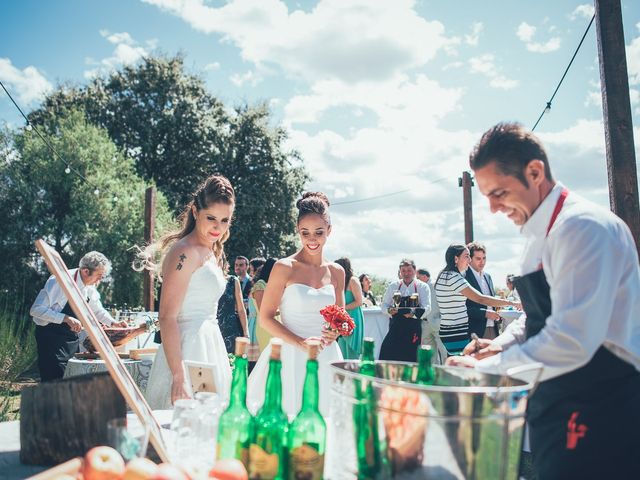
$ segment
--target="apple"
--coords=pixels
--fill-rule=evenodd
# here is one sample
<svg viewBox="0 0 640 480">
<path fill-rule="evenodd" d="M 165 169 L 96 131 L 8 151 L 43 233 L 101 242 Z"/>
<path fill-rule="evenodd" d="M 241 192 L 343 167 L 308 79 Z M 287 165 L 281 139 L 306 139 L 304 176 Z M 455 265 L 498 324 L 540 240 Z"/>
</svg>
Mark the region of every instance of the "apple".
<svg viewBox="0 0 640 480">
<path fill-rule="evenodd" d="M 150 460 L 145 458 L 135 458 L 127 463 L 122 480 L 148 480 L 154 477 L 158 469 L 158 466 Z"/>
<path fill-rule="evenodd" d="M 163 463 L 158 466 L 156 471 L 153 477 L 150 478 L 153 480 L 189 480 L 189 477 L 185 474 L 183 470 L 173 465 L 165 463 Z"/>
<path fill-rule="evenodd" d="M 125 464 L 123 459 L 119 453 L 113 448 L 106 446 L 98 446 L 89 450 L 85 455 L 82 470 L 84 480 L 112 480 L 119 479 L 125 471 Z"/>
<path fill-rule="evenodd" d="M 248 473 L 243 463 L 236 459 L 221 459 L 216 462 L 209 473 L 209 478 L 220 480 L 248 480 Z"/>
</svg>

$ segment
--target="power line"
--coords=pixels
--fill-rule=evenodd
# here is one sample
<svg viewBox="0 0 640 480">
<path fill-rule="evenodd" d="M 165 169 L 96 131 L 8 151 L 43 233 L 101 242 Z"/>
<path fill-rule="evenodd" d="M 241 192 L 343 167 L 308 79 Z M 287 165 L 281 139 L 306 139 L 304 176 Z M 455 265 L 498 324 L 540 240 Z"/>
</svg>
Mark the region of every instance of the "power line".
<svg viewBox="0 0 640 480">
<path fill-rule="evenodd" d="M 26 115 L 14 99 L 1 80 L 0 81 L 0 85 L 18 111 L 22 116 L 26 123 L 25 129 L 28 131 L 34 131 L 56 158 L 62 162 L 65 166 L 64 172 L 68 174 L 72 172 L 75 174 L 85 182 L 94 188 L 94 193 L 99 196 L 100 192 L 98 186 L 85 177 L 81 172 L 74 167 L 61 156 L 49 141 L 39 130 L 36 126 L 32 124 Z M 117 201 L 117 196 L 114 196 L 114 200 Z"/>
<path fill-rule="evenodd" d="M 392 192 L 385 194 L 353 200 L 340 202 L 333 202 L 332 206 L 351 204 L 364 202 L 393 196 L 408 192 L 415 189 L 404 189 L 404 190 Z M 441 178 L 427 183 L 429 184 L 434 184 L 449 179 L 449 177 L 443 177 Z"/>
<path fill-rule="evenodd" d="M 549 100 L 534 125 L 531 131 L 534 131 L 544 115 L 551 109 L 552 103 L 553 100 L 568 72 L 577 54 L 581 47 L 586 36 L 589 31 L 592 24 L 595 18 L 595 13 L 591 19 L 576 49 L 560 80 L 553 94 Z"/>
</svg>

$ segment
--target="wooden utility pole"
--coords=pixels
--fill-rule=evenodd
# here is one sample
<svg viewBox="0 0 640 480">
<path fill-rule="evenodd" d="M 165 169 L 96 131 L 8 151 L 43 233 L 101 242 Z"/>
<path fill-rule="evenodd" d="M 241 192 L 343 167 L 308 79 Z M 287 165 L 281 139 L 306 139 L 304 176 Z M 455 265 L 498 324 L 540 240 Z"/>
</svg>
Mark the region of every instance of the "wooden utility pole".
<svg viewBox="0 0 640 480">
<path fill-rule="evenodd" d="M 604 122 L 610 205 L 613 212 L 624 220 L 632 231 L 640 255 L 640 212 L 638 196 L 638 188 L 628 78 L 620 0 L 595 0 L 595 9 Z"/>
<path fill-rule="evenodd" d="M 145 215 L 144 238 L 146 245 L 153 243 L 154 239 L 156 204 L 156 196 L 155 187 L 148 187 L 145 192 Z M 154 273 L 150 270 L 145 269 L 143 272 L 143 297 L 144 307 L 146 311 L 154 311 L 155 303 Z"/>
<path fill-rule="evenodd" d="M 468 244 L 473 241 L 473 228 L 472 205 L 471 187 L 474 185 L 471 175 L 468 171 L 464 171 L 461 178 L 459 178 L 459 184 L 463 189 L 464 218 L 465 228 L 465 244 Z"/>
</svg>

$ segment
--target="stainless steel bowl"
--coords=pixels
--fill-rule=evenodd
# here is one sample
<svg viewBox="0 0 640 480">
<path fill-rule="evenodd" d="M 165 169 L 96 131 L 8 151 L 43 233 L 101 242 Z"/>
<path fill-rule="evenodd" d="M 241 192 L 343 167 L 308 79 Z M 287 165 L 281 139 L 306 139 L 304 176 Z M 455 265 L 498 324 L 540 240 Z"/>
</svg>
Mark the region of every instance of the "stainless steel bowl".
<svg viewBox="0 0 640 480">
<path fill-rule="evenodd" d="M 517 479 L 527 398 L 535 386 L 542 369 L 541 364 L 533 364 L 510 370 L 506 376 L 483 374 L 471 369 L 455 367 L 436 367 L 435 385 L 426 386 L 400 381 L 409 371 L 412 378 L 416 379 L 417 365 L 400 362 L 376 362 L 376 378 L 364 376 L 359 373 L 359 362 L 333 362 L 331 414 L 328 420 L 332 439 L 327 446 L 327 472 L 330 479 L 383 478 L 473 479 Z M 363 409 L 373 412 L 372 417 L 377 426 L 376 448 L 380 460 L 373 472 L 360 472 L 356 442 L 362 430 Z"/>
</svg>

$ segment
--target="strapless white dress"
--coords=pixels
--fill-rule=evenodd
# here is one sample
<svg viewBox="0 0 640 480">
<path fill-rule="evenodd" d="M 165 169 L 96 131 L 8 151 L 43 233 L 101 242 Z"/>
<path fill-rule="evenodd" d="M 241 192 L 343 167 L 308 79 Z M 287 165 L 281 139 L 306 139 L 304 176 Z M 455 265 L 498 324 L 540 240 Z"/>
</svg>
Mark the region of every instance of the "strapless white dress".
<svg viewBox="0 0 640 480">
<path fill-rule="evenodd" d="M 303 284 L 295 283 L 286 287 L 281 300 L 280 309 L 282 323 L 295 334 L 303 338 L 322 335 L 323 318 L 319 311 L 327 305 L 336 304 L 335 290 L 332 283 L 317 289 Z M 296 415 L 301 408 L 303 387 L 306 371 L 307 351 L 285 342 L 281 351 L 282 367 L 281 373 L 283 390 L 282 403 L 284 411 L 289 415 Z M 318 357 L 319 369 L 319 396 L 320 410 L 324 417 L 329 415 L 331 380 L 330 362 L 344 360 L 337 342 L 333 343 L 322 350 Z M 256 409 L 262 406 L 270 355 L 270 347 L 266 347 L 260 356 L 248 380 L 247 403 L 250 409 Z"/>
<path fill-rule="evenodd" d="M 217 390 L 225 399 L 229 392 L 231 380 L 231 371 L 225 345 L 218 324 L 217 317 L 218 301 L 225 288 L 226 282 L 222 271 L 213 257 L 192 273 L 183 303 L 177 319 L 181 340 L 182 359 L 213 364 Z M 171 409 L 171 399 L 172 374 L 168 366 L 164 350 L 161 346 L 158 350 L 151 370 L 145 395 L 149 404 L 152 409 Z"/>
</svg>

